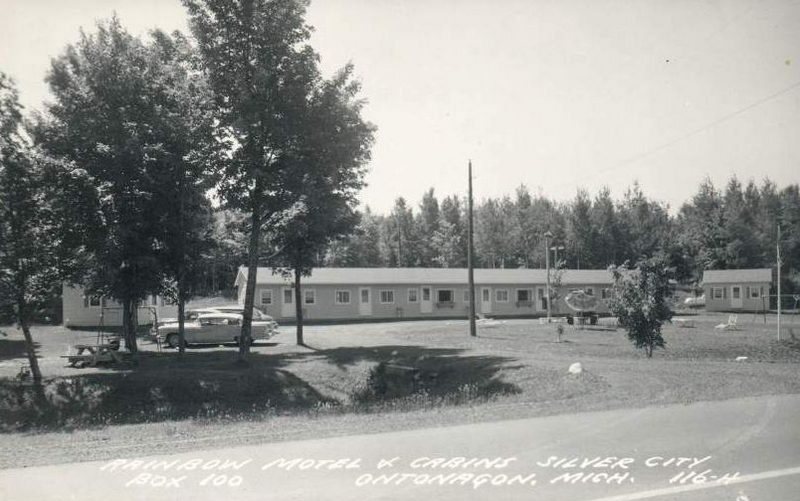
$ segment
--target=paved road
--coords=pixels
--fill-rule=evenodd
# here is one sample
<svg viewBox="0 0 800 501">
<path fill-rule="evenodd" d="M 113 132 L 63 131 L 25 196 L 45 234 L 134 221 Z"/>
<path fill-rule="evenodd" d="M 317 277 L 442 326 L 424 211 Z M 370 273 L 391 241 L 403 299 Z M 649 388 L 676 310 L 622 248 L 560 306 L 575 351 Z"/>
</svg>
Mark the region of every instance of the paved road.
<svg viewBox="0 0 800 501">
<path fill-rule="evenodd" d="M 454 500 L 488 499 L 632 501 L 642 499 L 658 499 L 751 501 L 800 500 L 800 394 L 631 410 L 591 413 L 398 432 L 201 451 L 184 454 L 0 471 L 0 499 L 7 500 L 206 500 L 346 500 L 437 499 Z"/>
</svg>

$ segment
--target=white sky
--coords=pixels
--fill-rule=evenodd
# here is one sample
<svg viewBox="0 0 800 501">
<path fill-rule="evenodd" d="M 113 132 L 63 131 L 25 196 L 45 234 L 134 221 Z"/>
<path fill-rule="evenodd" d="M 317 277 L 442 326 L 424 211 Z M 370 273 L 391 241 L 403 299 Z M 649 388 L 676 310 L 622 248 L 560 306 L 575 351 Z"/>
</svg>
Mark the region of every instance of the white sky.
<svg viewBox="0 0 800 501">
<path fill-rule="evenodd" d="M 800 1 L 668 1 L 398 0 L 315 0 L 307 18 L 316 29 L 312 42 L 328 75 L 351 59 L 369 101 L 364 115 L 379 127 L 363 201 L 379 212 L 387 212 L 398 195 L 416 204 L 426 189 L 433 186 L 439 196 L 466 192 L 466 160 L 473 159 L 477 197 L 511 195 L 520 182 L 557 200 L 571 199 L 579 186 L 593 193 L 607 184 L 616 198 L 636 179 L 648 195 L 676 207 L 693 194 L 700 180 L 707 175 L 720 187 L 733 173 L 743 181 L 768 177 L 782 186 L 800 181 Z M 26 107 L 38 107 L 48 94 L 43 79 L 51 58 L 76 39 L 80 26 L 92 30 L 94 21 L 116 12 L 131 32 L 142 33 L 152 27 L 186 29 L 185 13 L 178 0 L 0 0 L 0 69 L 17 80 Z"/>
</svg>

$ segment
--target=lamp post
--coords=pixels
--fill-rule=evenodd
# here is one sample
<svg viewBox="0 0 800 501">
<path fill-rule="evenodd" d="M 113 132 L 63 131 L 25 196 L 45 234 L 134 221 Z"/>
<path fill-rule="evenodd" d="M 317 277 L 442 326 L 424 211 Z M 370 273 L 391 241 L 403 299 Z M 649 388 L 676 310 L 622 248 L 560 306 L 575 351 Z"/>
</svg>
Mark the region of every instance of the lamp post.
<svg viewBox="0 0 800 501">
<path fill-rule="evenodd" d="M 549 240 L 552 239 L 553 235 L 549 230 L 544 234 L 545 242 L 546 264 L 546 297 L 547 319 L 548 325 L 551 321 L 551 308 L 550 301 L 551 297 L 550 286 L 550 272 L 549 257 L 550 251 Z"/>
</svg>

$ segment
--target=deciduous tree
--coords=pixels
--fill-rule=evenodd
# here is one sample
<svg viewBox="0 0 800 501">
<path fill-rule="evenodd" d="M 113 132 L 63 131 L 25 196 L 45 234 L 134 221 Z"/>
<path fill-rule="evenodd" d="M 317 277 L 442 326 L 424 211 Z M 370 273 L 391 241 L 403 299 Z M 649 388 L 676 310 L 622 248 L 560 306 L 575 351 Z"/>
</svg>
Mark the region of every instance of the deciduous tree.
<svg viewBox="0 0 800 501">
<path fill-rule="evenodd" d="M 626 264 L 611 268 L 614 278 L 612 297 L 609 303 L 610 310 L 618 319 L 620 325 L 628 331 L 628 337 L 637 349 L 644 349 L 648 358 L 652 357 L 653 349 L 666 346 L 661 333 L 662 323 L 673 318 L 668 299 L 672 293 L 669 282 L 672 272 L 663 258 L 650 258 L 638 262 L 635 268 L 629 268 Z"/>
</svg>

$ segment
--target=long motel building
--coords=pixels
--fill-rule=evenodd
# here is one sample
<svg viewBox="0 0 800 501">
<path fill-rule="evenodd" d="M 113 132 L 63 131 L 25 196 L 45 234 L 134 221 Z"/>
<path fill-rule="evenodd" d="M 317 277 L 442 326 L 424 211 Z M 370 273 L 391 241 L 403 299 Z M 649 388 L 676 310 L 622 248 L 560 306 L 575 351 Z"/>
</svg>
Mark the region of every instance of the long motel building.
<svg viewBox="0 0 800 501">
<path fill-rule="evenodd" d="M 309 276 L 301 278 L 301 297 L 304 320 L 315 321 L 355 321 L 439 318 L 464 318 L 468 316 L 469 306 L 468 272 L 467 268 L 315 268 Z M 547 315 L 547 272 L 543 269 L 474 269 L 476 313 L 494 317 L 533 317 Z M 268 268 L 258 268 L 254 301 L 256 307 L 280 321 L 289 322 L 296 320 L 295 294 L 292 281 Z M 551 305 L 551 314 L 573 313 L 563 300 L 570 291 L 583 290 L 588 294 L 598 296 L 598 313 L 608 312 L 606 301 L 610 297 L 613 280 L 611 272 L 604 270 L 570 270 L 560 270 L 561 277 L 557 300 Z M 242 266 L 238 271 L 235 283 L 239 304 L 244 304 L 248 271 Z M 556 273 L 551 269 L 551 281 Z"/>
</svg>

